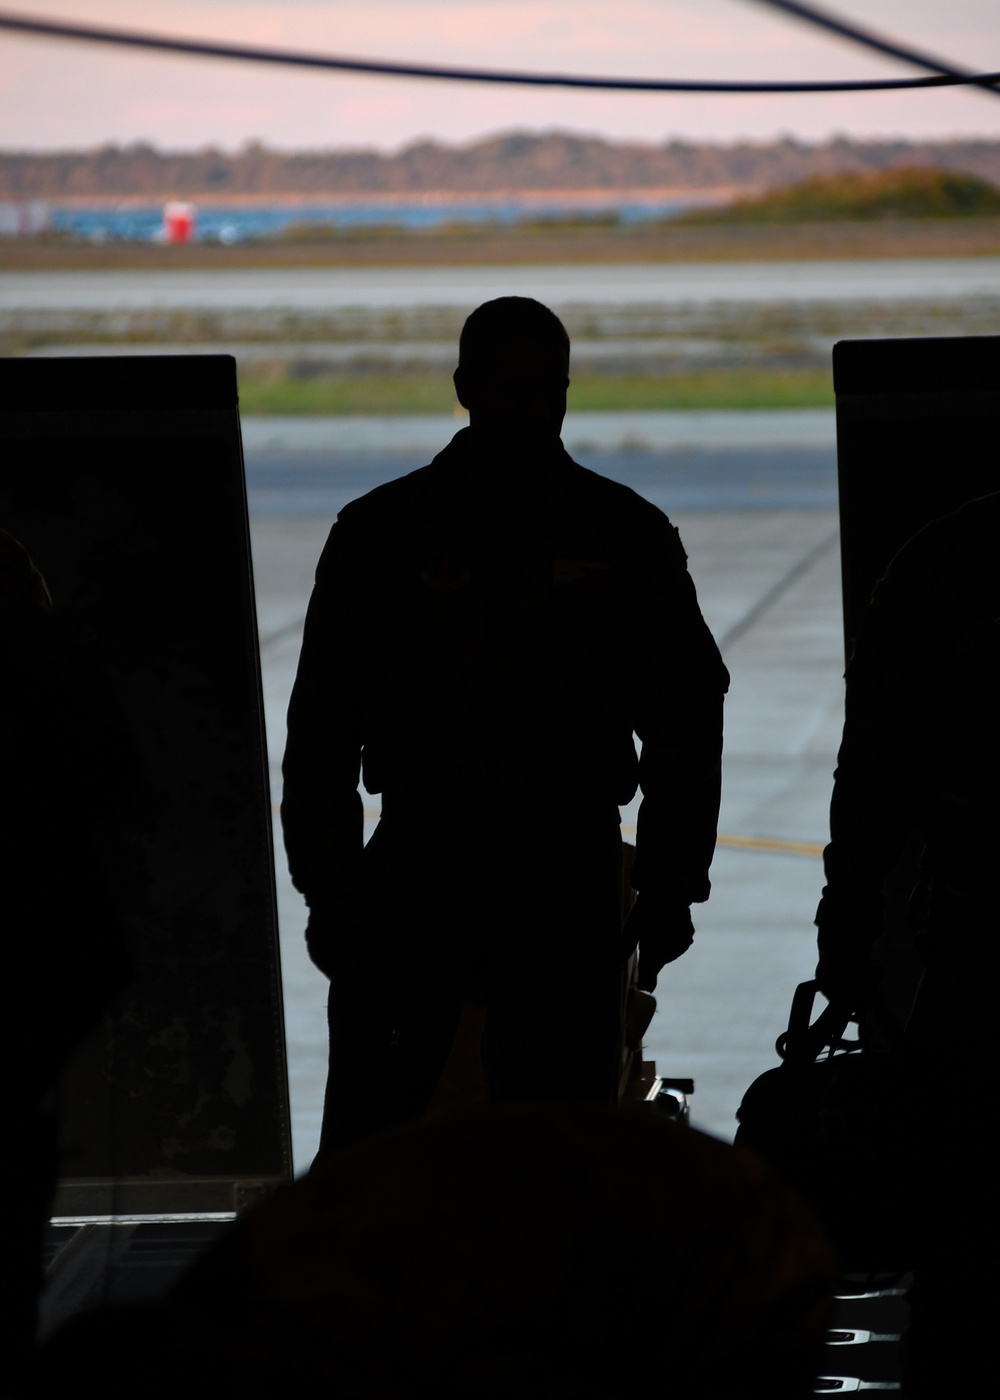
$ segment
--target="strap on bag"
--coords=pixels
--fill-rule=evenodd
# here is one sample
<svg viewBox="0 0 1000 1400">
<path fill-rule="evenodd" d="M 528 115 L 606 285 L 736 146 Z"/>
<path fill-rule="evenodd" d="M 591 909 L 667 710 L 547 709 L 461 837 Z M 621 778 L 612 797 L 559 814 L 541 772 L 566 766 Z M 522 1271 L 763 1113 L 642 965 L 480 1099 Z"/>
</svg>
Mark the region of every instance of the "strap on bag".
<svg viewBox="0 0 1000 1400">
<path fill-rule="evenodd" d="M 797 985 L 792 1001 L 787 1029 L 777 1039 L 775 1049 L 782 1061 L 788 1064 L 805 1065 L 815 1062 L 827 1051 L 830 1056 L 836 1053 L 853 1053 L 861 1050 L 861 1040 L 845 1038 L 846 1029 L 853 1020 L 851 1014 L 834 1003 L 828 1003 L 815 1020 L 811 1021 L 818 985 L 814 979 Z"/>
</svg>

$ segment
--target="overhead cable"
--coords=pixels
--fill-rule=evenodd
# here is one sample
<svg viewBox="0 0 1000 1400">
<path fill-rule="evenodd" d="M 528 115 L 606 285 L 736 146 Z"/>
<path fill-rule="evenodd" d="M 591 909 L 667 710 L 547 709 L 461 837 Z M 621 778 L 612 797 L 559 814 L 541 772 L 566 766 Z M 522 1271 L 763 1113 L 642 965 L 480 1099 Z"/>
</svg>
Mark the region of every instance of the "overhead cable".
<svg viewBox="0 0 1000 1400">
<path fill-rule="evenodd" d="M 78 25 L 0 10 L 0 30 L 39 37 L 117 46 L 180 55 L 382 76 L 464 82 L 617 91 L 735 94 L 746 93 L 764 94 L 875 91 L 945 87 L 971 84 L 988 87 L 1000 81 L 1000 73 L 973 75 L 944 74 L 932 77 L 891 80 L 788 82 L 689 81 L 573 75 L 399 63 L 254 46 L 245 46 L 181 38 L 125 29 Z"/>
<path fill-rule="evenodd" d="M 756 0 L 756 2 L 803 20 L 887 56 L 946 77 L 979 87 L 1000 96 L 996 75 L 975 75 L 968 70 L 917 49 L 902 45 L 898 41 L 864 28 L 825 9 L 795 0 Z"/>
</svg>

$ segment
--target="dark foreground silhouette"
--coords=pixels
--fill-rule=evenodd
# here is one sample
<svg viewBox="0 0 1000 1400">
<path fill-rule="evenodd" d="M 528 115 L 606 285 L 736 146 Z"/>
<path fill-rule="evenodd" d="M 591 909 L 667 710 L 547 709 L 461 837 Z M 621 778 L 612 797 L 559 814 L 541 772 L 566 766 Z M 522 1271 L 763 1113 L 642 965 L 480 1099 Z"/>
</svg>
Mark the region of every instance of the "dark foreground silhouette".
<svg viewBox="0 0 1000 1400">
<path fill-rule="evenodd" d="M 691 944 L 690 904 L 707 899 L 719 799 L 722 702 L 729 678 L 701 616 L 677 532 L 663 514 L 629 490 L 576 465 L 559 442 L 570 366 L 568 337 L 555 315 L 529 298 L 503 298 L 472 313 L 462 333 L 455 387 L 471 421 L 429 466 L 371 492 L 342 510 L 319 563 L 289 715 L 282 816 L 292 879 L 309 904 L 308 946 L 314 961 L 330 978 L 331 1057 L 322 1151 L 423 1111 L 435 1088 L 464 1002 L 486 1003 L 484 1058 L 488 1091 L 494 1102 L 565 1096 L 613 1103 L 619 1077 L 624 962 L 638 942 L 641 985 L 652 990 L 659 969 Z M 632 883 L 640 895 L 623 935 L 620 807 L 639 785 L 643 794 Z M 382 793 L 383 813 L 376 835 L 363 849 L 359 772 L 369 793 Z M 552 829 L 540 831 L 533 808 L 544 791 Z"/>
<path fill-rule="evenodd" d="M 902 939 L 923 968 L 914 1004 L 905 1009 L 896 1094 L 883 1110 L 896 1124 L 914 1206 L 909 1225 L 916 1273 L 905 1380 L 912 1395 L 957 1394 L 989 1373 L 997 1308 L 996 1256 L 1000 1236 L 989 1123 L 997 1087 L 995 1032 L 1000 949 L 997 851 L 1000 834 L 997 794 L 1000 789 L 1000 493 L 977 499 L 923 529 L 897 554 L 875 593 L 847 672 L 846 720 L 831 809 L 831 843 L 826 852 L 827 885 L 818 911 L 820 989 L 870 1024 L 893 993 Z"/>
<path fill-rule="evenodd" d="M 131 971 L 92 837 L 94 827 L 118 794 L 112 777 L 121 742 L 81 664 L 71 636 L 53 609 L 48 587 L 22 543 L 0 528 L 0 776 L 0 893 L 6 964 L 0 1001 L 1 1059 L 7 1073 L 4 1100 L 5 1145 L 0 1188 L 10 1206 L 3 1255 L 5 1345 L 0 1360 L 0 1386 L 11 1382 L 33 1341 L 41 1285 L 41 1245 L 59 1173 L 54 1095 L 59 1074 L 74 1050 L 128 980 Z"/>
<path fill-rule="evenodd" d="M 103 1397 L 133 1395 L 140 1375 L 143 1395 L 239 1395 L 247 1400 L 301 1390 L 337 1397 L 545 1400 L 573 1396 L 618 1400 L 649 1393 L 703 1400 L 786 1400 L 809 1395 L 830 1306 L 834 1272 L 830 1250 L 813 1219 L 755 1158 L 696 1132 L 676 1128 L 647 1107 L 620 1110 L 574 1105 L 482 1110 L 394 1131 L 337 1154 L 250 1214 L 183 1279 L 167 1305 L 77 1318 L 43 1348 L 25 1394 L 32 1399 L 78 1390 L 98 1374 Z"/>
</svg>

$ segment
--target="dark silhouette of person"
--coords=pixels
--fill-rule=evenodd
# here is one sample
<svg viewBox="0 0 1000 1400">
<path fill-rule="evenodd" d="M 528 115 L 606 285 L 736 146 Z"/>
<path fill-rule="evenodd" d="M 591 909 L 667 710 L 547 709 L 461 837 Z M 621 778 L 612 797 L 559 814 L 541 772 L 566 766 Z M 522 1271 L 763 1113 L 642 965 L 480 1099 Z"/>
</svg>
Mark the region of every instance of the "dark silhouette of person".
<svg viewBox="0 0 1000 1400">
<path fill-rule="evenodd" d="M 831 842 L 825 853 L 827 883 L 817 912 L 820 990 L 871 1024 L 893 987 L 899 899 L 908 895 L 906 923 L 923 971 L 902 1039 L 902 1087 L 898 1101 L 889 1105 L 909 1159 L 918 1205 L 912 1224 L 914 1275 L 910 1331 L 904 1356 L 906 1387 L 913 1396 L 956 1394 L 992 1370 L 993 1328 L 999 1305 L 995 1265 L 998 1239 L 995 1171 L 985 1109 L 996 1100 L 995 1031 L 1000 952 L 997 851 L 1000 840 L 1000 722 L 1000 497 L 1000 492 L 977 499 L 926 526 L 894 557 L 873 597 L 847 670 L 846 717 L 831 806 Z"/>
<path fill-rule="evenodd" d="M 5 947 L 0 1056 L 8 1074 L 4 1099 L 5 1148 L 0 1183 L 4 1198 L 12 1203 L 3 1256 L 6 1344 L 0 1360 L 0 1384 L 11 1384 L 33 1341 L 41 1286 L 41 1247 L 59 1172 L 53 1090 L 70 1055 L 129 979 L 130 967 L 92 839 L 93 827 L 113 800 L 114 784 L 106 772 L 116 758 L 108 717 L 98 709 L 70 635 L 53 609 L 48 586 L 21 541 L 0 528 L 0 655 L 3 665 L 0 689 L 0 896 Z"/>
<path fill-rule="evenodd" d="M 375 490 L 342 510 L 319 561 L 289 713 L 282 815 L 291 876 L 309 906 L 307 941 L 312 960 L 329 976 L 331 1052 L 321 1151 L 424 1111 L 440 1075 L 465 1001 L 486 1005 L 483 1062 L 489 1098 L 499 1102 L 558 1096 L 613 1103 L 620 1069 L 624 961 L 638 942 L 641 985 L 653 988 L 658 971 L 692 942 L 690 904 L 707 899 L 719 801 L 723 698 L 729 678 L 700 612 L 677 531 L 661 512 L 631 491 L 573 463 L 559 441 L 568 388 L 569 340 L 559 318 L 535 300 L 506 296 L 473 311 L 462 330 L 454 387 L 471 420 L 430 465 Z M 640 892 L 624 933 L 619 806 L 629 800 L 642 789 L 632 885 Z M 365 847 L 359 772 L 369 793 L 382 793 L 382 817 Z"/>
<path fill-rule="evenodd" d="M 832 1250 L 810 1213 L 756 1157 L 692 1130 L 682 1130 L 643 1105 L 617 1110 L 588 1105 L 544 1104 L 486 1108 L 388 1131 L 334 1155 L 239 1219 L 157 1306 L 111 1309 L 73 1319 L 43 1346 L 23 1393 L 25 1400 L 64 1395 L 98 1374 L 107 1400 L 134 1394 L 136 1369 L 142 1370 L 144 1396 L 271 1397 L 289 1386 L 340 1397 L 538 1400 L 567 1396 L 599 1396 L 609 1400 L 664 1393 L 699 1400 L 807 1400 L 818 1369 L 835 1276 Z"/>
</svg>

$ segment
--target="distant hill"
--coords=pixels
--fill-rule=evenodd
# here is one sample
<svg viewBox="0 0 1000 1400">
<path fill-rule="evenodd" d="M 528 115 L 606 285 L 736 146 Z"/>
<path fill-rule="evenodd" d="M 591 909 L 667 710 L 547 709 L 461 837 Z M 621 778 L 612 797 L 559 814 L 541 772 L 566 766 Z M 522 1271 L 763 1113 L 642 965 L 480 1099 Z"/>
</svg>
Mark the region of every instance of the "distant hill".
<svg viewBox="0 0 1000 1400">
<path fill-rule="evenodd" d="M 403 196 L 427 192 L 486 193 L 545 191 L 736 190 L 751 194 L 829 174 L 881 172 L 912 166 L 958 172 L 1000 186 L 1000 141 L 978 140 L 928 142 L 835 140 L 812 145 L 789 139 L 768 143 L 706 144 L 672 140 L 660 145 L 619 142 L 555 132 L 537 134 L 515 131 L 457 146 L 424 140 L 391 155 L 367 148 L 284 153 L 253 143 L 232 154 L 213 148 L 183 152 L 161 151 L 147 144 L 47 153 L 0 151 L 0 199 L 137 198 L 185 197 L 204 201 L 289 196 L 311 198 L 376 195 Z"/>
<path fill-rule="evenodd" d="M 860 173 L 852 172 L 819 175 L 785 187 L 776 188 L 759 197 L 741 199 L 722 209 L 692 211 L 677 221 L 684 224 L 720 223 L 730 224 L 856 220 L 991 217 L 1000 216 L 1000 188 L 978 177 L 935 168 L 904 167 L 892 170 Z"/>
</svg>

